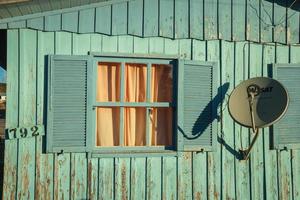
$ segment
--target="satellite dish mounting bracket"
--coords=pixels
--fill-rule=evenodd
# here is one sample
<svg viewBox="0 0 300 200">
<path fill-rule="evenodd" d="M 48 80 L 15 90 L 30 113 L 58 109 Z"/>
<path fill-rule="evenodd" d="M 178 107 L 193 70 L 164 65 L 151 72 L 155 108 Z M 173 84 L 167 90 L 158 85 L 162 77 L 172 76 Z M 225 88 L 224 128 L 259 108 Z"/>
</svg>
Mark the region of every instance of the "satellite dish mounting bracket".
<svg viewBox="0 0 300 200">
<path fill-rule="evenodd" d="M 247 160 L 249 156 L 251 150 L 258 137 L 259 132 L 259 128 L 256 128 L 255 123 L 253 108 L 253 105 L 254 97 L 258 95 L 260 90 L 259 86 L 255 85 L 249 85 L 247 89 L 248 97 L 250 109 L 251 118 L 252 126 L 252 131 L 255 135 L 250 145 L 247 149 L 240 149 L 240 152 L 243 160 Z"/>
</svg>

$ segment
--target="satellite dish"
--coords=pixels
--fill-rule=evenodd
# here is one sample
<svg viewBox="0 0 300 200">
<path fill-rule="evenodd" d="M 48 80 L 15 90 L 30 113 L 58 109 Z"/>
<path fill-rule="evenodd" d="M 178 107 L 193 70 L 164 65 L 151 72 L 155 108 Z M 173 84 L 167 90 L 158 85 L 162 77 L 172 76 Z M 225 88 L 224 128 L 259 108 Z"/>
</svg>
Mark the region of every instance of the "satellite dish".
<svg viewBox="0 0 300 200">
<path fill-rule="evenodd" d="M 249 98 L 251 98 L 251 92 L 253 96 L 252 106 L 255 128 L 261 128 L 269 126 L 273 124 L 279 120 L 285 113 L 287 109 L 289 100 L 287 91 L 286 90 L 281 83 L 273 79 L 264 77 L 257 77 L 244 81 L 235 88 L 232 92 L 230 96 L 228 105 L 229 107 L 229 112 L 233 119 L 240 124 L 247 127 L 253 127 L 252 119 L 251 114 L 251 108 L 249 105 Z"/>
<path fill-rule="evenodd" d="M 258 136 L 259 128 L 267 127 L 275 123 L 284 115 L 287 110 L 289 99 L 288 94 L 286 90 L 281 83 L 273 79 L 264 77 L 256 77 L 242 82 L 233 90 L 229 98 L 228 106 L 229 112 L 232 118 L 238 123 L 244 126 L 251 128 L 255 134 L 255 136 L 247 150 L 240 150 L 242 155 L 245 160 L 247 159 L 252 148 Z"/>
</svg>

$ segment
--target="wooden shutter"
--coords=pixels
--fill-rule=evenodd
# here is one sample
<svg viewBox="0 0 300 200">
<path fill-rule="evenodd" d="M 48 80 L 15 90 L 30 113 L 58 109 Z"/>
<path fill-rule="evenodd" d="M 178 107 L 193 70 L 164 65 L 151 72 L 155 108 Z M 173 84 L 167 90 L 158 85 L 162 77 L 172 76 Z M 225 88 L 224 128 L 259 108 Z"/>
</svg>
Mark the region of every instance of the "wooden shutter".
<svg viewBox="0 0 300 200">
<path fill-rule="evenodd" d="M 47 134 L 47 140 L 46 144 L 48 152 L 58 152 L 62 151 L 69 152 L 84 152 L 88 149 L 86 148 L 87 130 L 87 69 L 90 64 L 88 56 L 62 56 L 54 55 L 49 57 L 48 72 L 48 84 L 47 129 L 46 136 Z"/>
<path fill-rule="evenodd" d="M 216 109 L 218 81 L 217 69 L 214 63 L 179 60 L 178 69 L 177 117 L 177 146 L 179 151 L 191 151 L 212 150 L 215 145 L 216 141 L 217 130 Z"/>
<path fill-rule="evenodd" d="M 296 148 L 300 149 L 300 65 L 290 64 L 275 64 L 273 67 L 273 78 L 277 80 L 282 83 L 285 88 L 287 89 L 289 97 L 289 105 L 286 113 L 283 118 L 273 125 L 273 143 L 275 148 L 280 149 L 287 148 L 291 149 L 292 148 L 296 149 Z"/>
</svg>

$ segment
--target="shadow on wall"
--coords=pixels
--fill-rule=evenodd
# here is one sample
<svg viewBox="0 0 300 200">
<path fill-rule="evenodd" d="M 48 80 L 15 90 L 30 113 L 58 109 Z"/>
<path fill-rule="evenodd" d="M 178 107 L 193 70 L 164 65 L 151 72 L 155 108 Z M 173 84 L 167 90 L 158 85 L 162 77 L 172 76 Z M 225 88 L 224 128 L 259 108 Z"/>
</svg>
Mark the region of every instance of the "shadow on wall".
<svg viewBox="0 0 300 200">
<path fill-rule="evenodd" d="M 274 3 L 279 5 L 283 7 L 290 8 L 297 11 L 300 11 L 300 1 L 298 0 L 264 0 L 262 1 L 267 1 L 273 3 L 274 1 Z"/>
<path fill-rule="evenodd" d="M 225 94 L 226 94 L 229 88 L 229 83 L 224 84 L 218 88 L 218 92 L 216 96 L 208 103 L 200 114 L 196 121 L 195 121 L 192 129 L 192 133 L 191 135 L 187 135 L 182 128 L 178 127 L 179 131 L 183 134 L 185 138 L 190 139 L 195 139 L 201 136 L 214 120 L 218 120 L 219 117 L 218 112 L 218 108 L 221 104 L 225 98 Z M 208 118 L 208 113 L 211 113 L 211 117 Z"/>
</svg>

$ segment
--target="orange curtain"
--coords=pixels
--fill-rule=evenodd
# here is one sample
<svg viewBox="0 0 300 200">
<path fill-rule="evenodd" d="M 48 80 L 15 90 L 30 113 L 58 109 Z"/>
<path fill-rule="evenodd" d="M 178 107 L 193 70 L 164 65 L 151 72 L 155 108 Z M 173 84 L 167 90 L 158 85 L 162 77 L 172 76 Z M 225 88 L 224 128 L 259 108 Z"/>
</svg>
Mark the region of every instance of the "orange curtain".
<svg viewBox="0 0 300 200">
<path fill-rule="evenodd" d="M 99 63 L 98 67 L 97 82 L 96 100 L 100 102 L 116 102 L 120 101 L 120 64 L 114 63 Z M 97 136 L 97 141 L 96 146 L 119 146 L 120 118 L 120 108 L 106 108 L 100 107 L 102 108 L 97 108 L 96 124 Z"/>
<path fill-rule="evenodd" d="M 152 65 L 151 72 L 151 102 L 172 102 L 173 86 L 172 66 L 168 65 Z M 150 118 L 151 124 L 151 145 L 155 146 L 158 145 L 162 145 L 167 146 L 172 145 L 172 120 L 173 116 L 172 112 L 172 108 L 153 108 L 151 114 Z"/>
<path fill-rule="evenodd" d="M 140 108 L 134 107 L 136 108 L 125 108 L 124 135 L 125 142 L 124 145 L 127 146 L 141 146 L 146 145 L 146 108 Z M 146 95 L 147 73 L 147 66 L 143 64 L 125 64 L 125 102 L 146 102 Z"/>
<path fill-rule="evenodd" d="M 110 63 L 99 63 L 98 68 L 97 91 L 97 101 L 102 102 L 113 102 L 120 101 L 120 64 Z M 97 146 L 119 146 L 120 118 L 120 108 L 102 108 L 97 108 Z M 129 108 L 124 108 L 124 146 L 142 146 L 146 145 L 146 108 L 131 107 Z M 147 68 L 146 64 L 125 64 L 125 94 L 124 98 L 126 102 L 146 102 Z M 172 108 L 152 108 L 150 119 L 151 145 L 172 145 Z M 173 88 L 172 67 L 167 65 L 153 65 L 151 71 L 151 102 L 172 102 L 172 92 Z"/>
</svg>

